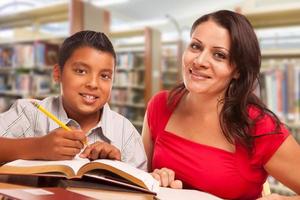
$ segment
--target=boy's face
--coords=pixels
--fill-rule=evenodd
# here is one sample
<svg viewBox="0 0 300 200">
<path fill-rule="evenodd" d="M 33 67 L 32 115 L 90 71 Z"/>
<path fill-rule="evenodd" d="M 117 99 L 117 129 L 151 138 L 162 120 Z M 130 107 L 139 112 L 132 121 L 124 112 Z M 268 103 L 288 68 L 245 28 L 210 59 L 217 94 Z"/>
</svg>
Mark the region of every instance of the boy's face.
<svg viewBox="0 0 300 200">
<path fill-rule="evenodd" d="M 59 81 L 61 85 L 61 89 L 64 108 L 70 118 L 77 119 L 83 116 L 88 116 L 95 115 L 95 117 L 99 116 L 99 111 L 109 99 L 112 87 L 114 67 L 115 64 L 113 56 L 109 53 L 100 51 L 90 47 L 82 47 L 77 49 L 76 49 L 66 62 L 62 71 L 60 69 L 58 65 L 55 66 L 53 75 L 55 80 Z"/>
</svg>

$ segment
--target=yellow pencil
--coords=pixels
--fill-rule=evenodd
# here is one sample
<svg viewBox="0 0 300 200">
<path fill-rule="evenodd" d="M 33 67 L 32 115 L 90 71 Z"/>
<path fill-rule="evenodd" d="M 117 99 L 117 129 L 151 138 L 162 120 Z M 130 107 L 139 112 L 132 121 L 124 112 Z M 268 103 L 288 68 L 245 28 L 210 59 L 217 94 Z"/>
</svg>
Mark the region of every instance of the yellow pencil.
<svg viewBox="0 0 300 200">
<path fill-rule="evenodd" d="M 31 101 L 32 104 L 42 112 L 48 117 L 50 118 L 59 125 L 59 126 L 68 131 L 71 131 L 71 128 L 67 126 L 55 116 L 44 108 L 44 107 L 38 104 L 37 102 Z M 87 141 L 85 139 L 84 144 L 87 145 Z"/>
</svg>

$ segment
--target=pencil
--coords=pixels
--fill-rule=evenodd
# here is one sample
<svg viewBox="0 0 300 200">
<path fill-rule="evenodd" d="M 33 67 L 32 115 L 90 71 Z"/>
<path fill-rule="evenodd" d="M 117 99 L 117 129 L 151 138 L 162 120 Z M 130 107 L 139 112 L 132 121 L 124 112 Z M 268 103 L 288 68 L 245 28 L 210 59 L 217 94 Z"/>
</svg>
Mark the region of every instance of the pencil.
<svg viewBox="0 0 300 200">
<path fill-rule="evenodd" d="M 34 106 L 48 117 L 58 124 L 59 126 L 68 131 L 71 131 L 71 128 L 67 126 L 55 116 L 44 108 L 44 107 L 38 104 L 37 102 L 31 101 L 31 102 Z M 87 145 L 87 141 L 85 139 L 83 143 L 86 145 Z"/>
</svg>

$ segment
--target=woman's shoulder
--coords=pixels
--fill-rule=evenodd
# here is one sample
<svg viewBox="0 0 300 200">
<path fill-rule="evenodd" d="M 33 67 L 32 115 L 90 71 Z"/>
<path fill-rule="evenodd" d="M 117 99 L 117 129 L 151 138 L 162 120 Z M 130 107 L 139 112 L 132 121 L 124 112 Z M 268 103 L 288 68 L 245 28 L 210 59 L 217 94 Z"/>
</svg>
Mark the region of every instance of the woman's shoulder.
<svg viewBox="0 0 300 200">
<path fill-rule="evenodd" d="M 162 91 L 161 91 L 155 94 L 150 100 L 148 104 L 148 108 L 150 107 L 157 108 L 166 107 L 169 93 L 169 91 L 164 90 Z"/>
<path fill-rule="evenodd" d="M 160 91 L 153 96 L 152 99 L 152 100 L 161 101 L 165 101 L 166 103 L 169 93 L 169 91 L 167 90 L 163 90 L 161 91 Z"/>
<path fill-rule="evenodd" d="M 284 124 L 277 119 L 276 115 L 262 109 L 254 105 L 250 105 L 249 107 L 248 105 L 248 114 L 253 126 L 252 133 L 254 136 L 258 136 L 273 133 L 284 133 L 288 132 L 287 128 L 284 125 Z"/>
</svg>

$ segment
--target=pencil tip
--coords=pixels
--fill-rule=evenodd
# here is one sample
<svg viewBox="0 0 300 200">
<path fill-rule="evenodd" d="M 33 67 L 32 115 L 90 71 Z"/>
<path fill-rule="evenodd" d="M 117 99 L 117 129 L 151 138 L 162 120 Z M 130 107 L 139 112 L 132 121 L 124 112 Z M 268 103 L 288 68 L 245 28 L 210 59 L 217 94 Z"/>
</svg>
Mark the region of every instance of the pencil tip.
<svg viewBox="0 0 300 200">
<path fill-rule="evenodd" d="M 38 103 L 34 101 L 30 101 L 30 103 L 37 107 L 38 105 Z"/>
</svg>

